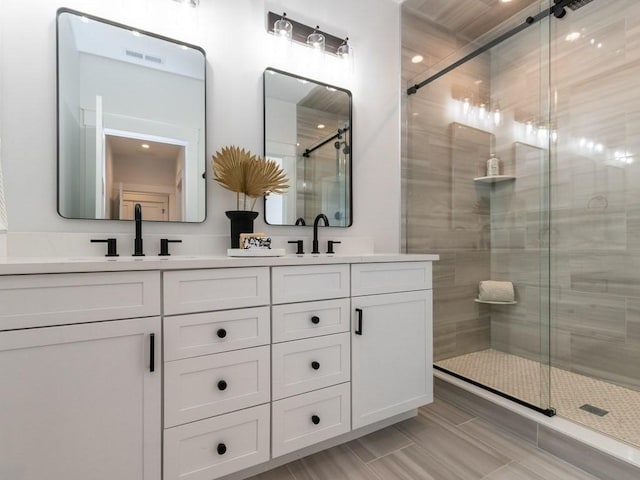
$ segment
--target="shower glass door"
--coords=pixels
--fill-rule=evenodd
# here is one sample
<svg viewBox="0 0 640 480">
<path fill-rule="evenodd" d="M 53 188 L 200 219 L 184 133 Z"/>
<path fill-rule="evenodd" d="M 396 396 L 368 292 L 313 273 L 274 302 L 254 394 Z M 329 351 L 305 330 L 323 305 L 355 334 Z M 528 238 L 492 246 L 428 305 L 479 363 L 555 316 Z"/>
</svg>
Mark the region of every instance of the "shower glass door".
<svg viewBox="0 0 640 480">
<path fill-rule="evenodd" d="M 540 21 L 435 79 L 407 98 L 406 155 L 404 182 L 406 217 L 406 244 L 408 253 L 438 253 L 442 259 L 434 265 L 434 358 L 436 367 L 520 402 L 549 415 L 553 414 L 550 401 L 549 256 L 549 172 L 550 145 L 556 138 L 549 117 L 549 18 Z M 406 79 L 409 87 L 441 71 L 461 58 L 548 7 L 548 1 L 535 4 L 419 76 Z M 479 283 L 485 280 L 511 282 L 515 295 L 512 301 L 506 302 L 478 299 Z M 487 175 L 487 161 L 493 153 L 499 160 L 499 175 Z"/>
<path fill-rule="evenodd" d="M 568 9 L 564 19 L 551 22 L 550 32 L 552 120 L 558 136 L 551 157 L 551 290 L 552 402 L 558 414 L 629 443 L 640 446 L 640 249 L 640 68 L 640 3 L 636 0 L 594 0 L 573 10 Z"/>
</svg>

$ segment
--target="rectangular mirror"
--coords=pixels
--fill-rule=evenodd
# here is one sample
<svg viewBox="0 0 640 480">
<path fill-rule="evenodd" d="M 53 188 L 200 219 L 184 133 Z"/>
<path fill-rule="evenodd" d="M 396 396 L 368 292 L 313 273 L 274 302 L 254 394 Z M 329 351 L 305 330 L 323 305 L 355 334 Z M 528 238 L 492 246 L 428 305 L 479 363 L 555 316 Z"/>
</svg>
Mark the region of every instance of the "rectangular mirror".
<svg viewBox="0 0 640 480">
<path fill-rule="evenodd" d="M 58 108 L 58 212 L 64 218 L 126 220 L 133 218 L 133 205 L 140 202 L 145 220 L 188 222 L 203 222 L 206 217 L 206 199 L 205 52 L 200 48 L 68 9 L 60 9 L 57 16 Z"/>
<path fill-rule="evenodd" d="M 290 190 L 282 195 L 270 195 L 265 198 L 265 218 L 267 223 L 273 225 L 312 225 L 317 214 L 324 213 L 328 218 L 331 226 L 347 227 L 352 225 L 352 166 L 351 162 L 352 128 L 352 96 L 348 90 L 343 89 L 273 69 L 268 67 L 264 74 L 264 151 L 267 158 L 274 160 L 282 166 L 289 179 Z"/>
</svg>

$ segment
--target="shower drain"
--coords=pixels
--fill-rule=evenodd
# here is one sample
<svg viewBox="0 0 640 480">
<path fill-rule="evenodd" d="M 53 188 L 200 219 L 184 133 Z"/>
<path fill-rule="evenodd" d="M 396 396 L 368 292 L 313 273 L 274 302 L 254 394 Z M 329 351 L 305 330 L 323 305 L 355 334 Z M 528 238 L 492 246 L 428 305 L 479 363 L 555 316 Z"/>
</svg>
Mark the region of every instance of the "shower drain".
<svg viewBox="0 0 640 480">
<path fill-rule="evenodd" d="M 592 414 L 602 417 L 608 414 L 610 412 L 608 411 L 589 404 L 585 404 L 579 407 L 579 408 Z"/>
</svg>

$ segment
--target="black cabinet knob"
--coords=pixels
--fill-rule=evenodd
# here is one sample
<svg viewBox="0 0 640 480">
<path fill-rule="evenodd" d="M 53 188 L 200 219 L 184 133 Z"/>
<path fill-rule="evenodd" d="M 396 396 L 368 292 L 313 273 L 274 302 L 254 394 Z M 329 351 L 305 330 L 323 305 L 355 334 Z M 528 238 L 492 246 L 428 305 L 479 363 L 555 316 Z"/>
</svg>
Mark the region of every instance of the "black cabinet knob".
<svg viewBox="0 0 640 480">
<path fill-rule="evenodd" d="M 217 330 L 217 336 L 220 338 L 225 338 L 227 335 L 227 331 L 223 328 L 221 328 Z"/>
<path fill-rule="evenodd" d="M 320 417 L 316 415 L 313 415 L 311 418 L 311 420 L 314 425 L 318 425 L 320 422 Z"/>
<path fill-rule="evenodd" d="M 311 317 L 311 322 L 316 325 L 320 323 L 320 319 L 319 317 L 314 315 L 314 316 Z"/>
<path fill-rule="evenodd" d="M 228 385 L 226 381 L 222 380 L 220 380 L 217 384 L 217 388 L 221 391 L 222 391 L 226 390 Z"/>
<path fill-rule="evenodd" d="M 316 361 L 312 361 L 311 366 L 314 370 L 318 370 L 320 367 L 320 363 Z"/>
<path fill-rule="evenodd" d="M 223 443 L 219 443 L 217 446 L 216 450 L 219 455 L 223 455 L 227 452 L 227 448 L 225 444 Z"/>
</svg>

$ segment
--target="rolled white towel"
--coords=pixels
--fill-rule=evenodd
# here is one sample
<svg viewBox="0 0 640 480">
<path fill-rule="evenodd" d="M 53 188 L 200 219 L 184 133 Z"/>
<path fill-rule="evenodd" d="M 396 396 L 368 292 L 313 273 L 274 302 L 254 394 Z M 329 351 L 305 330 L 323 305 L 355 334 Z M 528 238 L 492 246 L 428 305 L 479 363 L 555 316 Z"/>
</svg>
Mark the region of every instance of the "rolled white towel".
<svg viewBox="0 0 640 480">
<path fill-rule="evenodd" d="M 512 282 L 506 281 L 496 281 L 488 280 L 479 282 L 479 291 L 478 300 L 484 301 L 511 302 L 515 300 L 514 288 Z"/>
</svg>

